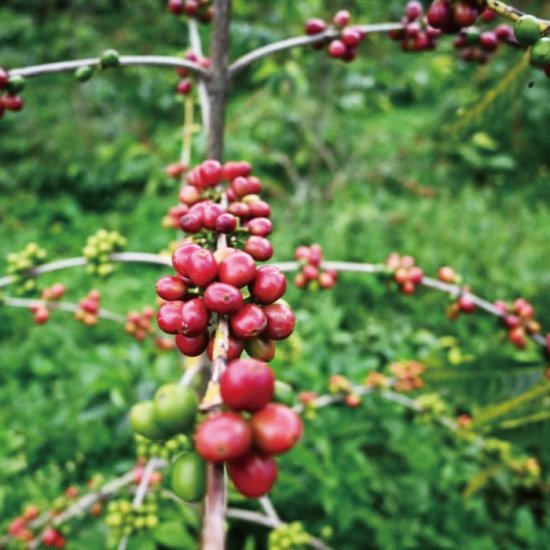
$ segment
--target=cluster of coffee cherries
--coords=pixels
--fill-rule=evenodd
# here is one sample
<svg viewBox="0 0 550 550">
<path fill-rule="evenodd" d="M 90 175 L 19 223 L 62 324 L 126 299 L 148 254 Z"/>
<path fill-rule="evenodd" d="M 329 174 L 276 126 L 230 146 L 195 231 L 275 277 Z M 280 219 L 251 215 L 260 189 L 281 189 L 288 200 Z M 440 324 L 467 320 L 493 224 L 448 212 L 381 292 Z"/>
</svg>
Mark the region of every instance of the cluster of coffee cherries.
<svg viewBox="0 0 550 550">
<path fill-rule="evenodd" d="M 405 360 L 401 361 L 395 362 L 388 367 L 394 378 L 393 385 L 393 389 L 398 392 L 410 392 L 422 388 L 424 383 L 421 377 L 426 368 L 424 364 L 414 360 Z"/>
<path fill-rule="evenodd" d="M 146 338 L 148 334 L 152 334 L 154 331 L 151 322 L 154 316 L 154 310 L 149 307 L 144 307 L 141 312 L 135 311 L 130 311 L 127 316 L 125 326 L 124 328 L 126 333 L 134 337 L 136 341 L 142 341 Z"/>
<path fill-rule="evenodd" d="M 540 324 L 535 319 L 535 310 L 531 303 L 522 298 L 518 298 L 512 304 L 508 304 L 500 300 L 494 304 L 501 314 L 502 322 L 508 332 L 508 341 L 518 348 L 523 349 L 527 348 L 528 336 L 540 333 L 541 328 Z"/>
<path fill-rule="evenodd" d="M 114 272 L 114 266 L 110 261 L 110 255 L 117 252 L 121 252 L 126 246 L 128 240 L 119 233 L 115 231 L 108 231 L 104 229 L 100 229 L 93 235 L 88 238 L 82 252 L 87 261 L 86 272 L 97 275 L 101 277 L 106 277 Z"/>
<path fill-rule="evenodd" d="M 404 52 L 417 52 L 435 49 L 437 39 L 442 31 L 429 25 L 426 19 L 423 6 L 421 2 L 415 0 L 411 0 L 406 4 L 404 16 L 400 21 L 404 28 L 388 32 L 390 39 L 401 42 L 401 47 Z"/>
<path fill-rule="evenodd" d="M 333 288 L 336 283 L 339 274 L 334 270 L 325 270 L 320 267 L 323 260 L 323 252 L 320 244 L 314 244 L 310 246 L 299 246 L 295 251 L 294 257 L 300 264 L 300 272 L 295 276 L 294 283 L 298 288 L 312 288 L 329 289 Z"/>
<path fill-rule="evenodd" d="M 199 425 L 195 438 L 196 448 L 201 457 L 208 461 L 216 463 L 227 462 L 229 476 L 237 490 L 245 496 L 253 498 L 259 497 L 269 492 L 277 478 L 277 465 L 273 455 L 285 453 L 294 447 L 300 438 L 303 430 L 302 422 L 296 412 L 284 404 L 272 402 L 275 389 L 275 377 L 271 368 L 264 362 L 249 358 L 242 358 L 230 361 L 220 379 L 220 392 L 223 403 L 229 410 L 213 413 Z"/>
<path fill-rule="evenodd" d="M 530 60 L 532 65 L 544 71 L 547 77 L 550 78 L 550 36 L 542 36 L 541 31 L 541 22 L 535 17 L 528 15 L 524 15 L 517 20 L 514 25 L 514 36 L 519 43 L 525 46 L 531 47 L 530 52 Z M 545 31 L 548 33 L 548 29 Z"/>
<path fill-rule="evenodd" d="M 24 542 L 31 542 L 34 538 L 34 534 L 32 530 L 32 522 L 38 518 L 40 511 L 38 507 L 34 505 L 28 505 L 25 509 L 22 514 L 13 519 L 10 523 L 8 529 L 8 534 L 15 539 Z"/>
<path fill-rule="evenodd" d="M 74 74 L 77 81 L 82 83 L 90 80 L 95 75 L 98 70 L 102 70 L 119 66 L 120 62 L 120 56 L 117 50 L 111 49 L 107 49 L 102 52 L 99 57 L 98 64 L 94 65 L 87 65 L 79 67 L 76 69 Z"/>
<path fill-rule="evenodd" d="M 293 522 L 288 524 L 284 524 L 272 530 L 268 537 L 268 550 L 299 550 L 308 548 L 311 539 L 310 535 L 306 532 L 302 523 L 298 522 Z"/>
<path fill-rule="evenodd" d="M 10 76 L 7 71 L 0 67 L 0 92 L 4 91 L 0 97 L 0 119 L 6 110 L 9 111 L 16 112 L 21 111 L 24 105 L 22 98 L 19 94 L 25 88 L 25 81 L 23 77 L 19 76 Z"/>
<path fill-rule="evenodd" d="M 140 464 L 150 458 L 157 457 L 165 460 L 169 460 L 179 453 L 190 449 L 190 440 L 185 434 L 181 433 L 163 441 L 155 441 L 135 433 L 136 453 Z"/>
<path fill-rule="evenodd" d="M 157 496 L 155 493 L 148 493 L 145 497 L 144 501 L 139 507 L 133 508 L 131 500 L 123 498 L 111 501 L 107 506 L 107 513 L 105 521 L 106 525 L 112 529 L 114 537 L 118 540 L 124 537 L 129 537 L 132 533 L 154 528 L 159 524 Z"/>
<path fill-rule="evenodd" d="M 176 87 L 176 92 L 181 95 L 185 96 L 191 93 L 193 87 L 193 83 L 190 72 L 186 67 L 180 67 L 175 70 L 180 78 L 180 79 Z M 204 69 L 210 69 L 211 65 L 211 60 L 208 58 L 199 56 L 193 52 L 189 52 L 185 54 L 184 58 L 197 64 Z"/>
<path fill-rule="evenodd" d="M 428 24 L 446 34 L 454 34 L 465 28 L 470 27 L 475 24 L 480 14 L 484 21 L 488 22 L 493 20 L 497 16 L 492 10 L 482 7 L 480 2 L 476 0 L 459 0 L 455 1 L 447 0 L 434 0 L 429 7 L 426 15 Z"/>
<path fill-rule="evenodd" d="M 78 321 L 89 326 L 97 324 L 98 320 L 101 296 L 99 290 L 91 289 L 83 299 L 79 300 L 77 309 L 74 314 L 74 318 Z"/>
<path fill-rule="evenodd" d="M 357 407 L 360 403 L 360 396 L 355 391 L 352 382 L 342 375 L 337 374 L 330 377 L 328 386 L 329 388 L 329 392 L 333 394 L 342 394 L 344 397 L 344 403 L 350 407 Z"/>
<path fill-rule="evenodd" d="M 48 306 L 48 302 L 54 302 L 60 300 L 64 295 L 66 291 L 65 286 L 60 283 L 56 283 L 42 290 L 41 297 L 41 303 L 33 305 L 29 308 L 33 314 L 35 323 L 40 325 L 46 323 L 50 317 L 50 310 Z"/>
<path fill-rule="evenodd" d="M 313 44 L 314 49 L 323 50 L 328 42 L 327 52 L 328 56 L 333 58 L 340 59 L 345 62 L 352 62 L 357 56 L 357 51 L 358 47 L 365 38 L 365 34 L 360 26 L 350 26 L 351 16 L 349 10 L 340 10 L 332 17 L 332 23 L 339 32 L 338 38 L 323 39 Z M 310 36 L 322 34 L 328 29 L 328 24 L 322 19 L 318 18 L 314 18 L 307 21 L 305 25 L 305 33 Z"/>
<path fill-rule="evenodd" d="M 396 253 L 391 253 L 386 260 L 385 265 L 387 269 L 392 275 L 393 279 L 399 286 L 401 291 L 405 294 L 413 294 L 415 291 L 417 286 L 421 283 L 424 276 L 423 270 L 417 266 L 413 257 L 408 255 L 402 256 Z"/>
<path fill-rule="evenodd" d="M 32 241 L 20 252 L 12 252 L 7 255 L 7 273 L 13 277 L 16 285 L 16 294 L 28 294 L 36 291 L 37 287 L 36 279 L 28 277 L 28 272 L 34 268 L 44 263 L 47 256 L 47 252 Z"/>
<path fill-rule="evenodd" d="M 214 16 L 214 11 L 211 0 L 168 0 L 167 6 L 170 13 L 177 16 L 182 15 L 195 18 L 202 23 L 210 23 Z"/>
</svg>

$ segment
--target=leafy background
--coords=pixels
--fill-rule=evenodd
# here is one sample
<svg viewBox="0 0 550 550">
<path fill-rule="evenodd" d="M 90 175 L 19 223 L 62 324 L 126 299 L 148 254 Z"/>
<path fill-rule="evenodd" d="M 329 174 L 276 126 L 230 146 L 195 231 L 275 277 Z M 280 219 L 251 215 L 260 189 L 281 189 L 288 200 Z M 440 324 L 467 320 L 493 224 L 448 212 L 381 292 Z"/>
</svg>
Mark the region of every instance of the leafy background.
<svg viewBox="0 0 550 550">
<path fill-rule="evenodd" d="M 383 36 L 369 38 L 358 61 L 348 68 L 306 48 L 257 63 L 236 80 L 228 115 L 227 158 L 248 158 L 264 181 L 274 211 L 276 259 L 289 259 L 297 243 L 321 242 L 329 259 L 381 262 L 391 250 L 413 254 L 429 274 L 445 263 L 455 266 L 474 290 L 490 299 L 523 296 L 534 303 L 543 326 L 550 326 L 549 213 L 550 81 L 526 65 L 519 50 L 499 51 L 488 66 L 476 67 L 459 62 L 448 40 L 435 53 L 407 55 Z M 158 223 L 178 191 L 164 176 L 164 166 L 178 157 L 182 106 L 173 93 L 177 75 L 157 69 L 133 68 L 101 74 L 85 85 L 75 85 L 67 74 L 29 81 L 24 112 L 2 118 L 0 149 L 0 250 L 2 257 L 36 239 L 53 258 L 79 255 L 87 236 L 101 226 L 129 237 L 129 250 L 159 251 L 175 236 Z M 431 426 L 415 424 L 399 407 L 372 397 L 356 409 L 326 409 L 310 422 L 302 445 L 281 460 L 281 476 L 272 496 L 285 520 L 301 519 L 312 533 L 326 535 L 335 549 L 543 548 L 548 539 L 548 482 L 535 490 L 518 489 L 505 471 L 493 476 L 467 499 L 462 491 L 489 466 L 478 451 Z M 117 326 L 82 327 L 59 313 L 44 327 L 34 327 L 29 311 L 0 308 L 0 519 L 6 522 L 31 501 L 45 507 L 70 484 L 84 485 L 94 472 L 110 476 L 126 472 L 136 456 L 125 414 L 132 404 L 178 374 L 177 358 L 131 342 Z M 278 376 L 300 390 L 325 391 L 328 375 L 342 373 L 358 383 L 370 369 L 382 370 L 393 360 L 420 359 L 428 365 L 428 390 L 442 392 L 453 414 L 476 411 L 524 392 L 540 381 L 545 365 L 536 348 L 520 352 L 505 343 L 505 333 L 483 314 L 453 322 L 444 317 L 445 298 L 424 290 L 412 298 L 399 295 L 374 278 L 345 275 L 333 293 L 310 295 L 288 292 L 300 318 L 296 336 L 281 346 L 275 364 Z M 0 64 L 10 67 L 95 55 L 108 46 L 132 54 L 176 54 L 188 47 L 185 25 L 165 12 L 163 0 L 145 0 L 131 5 L 113 0 L 54 2 L 7 0 L 0 8 Z M 301 33 L 303 21 L 312 16 L 328 17 L 344 4 L 334 1 L 253 3 L 236 0 L 232 57 L 264 43 Z M 107 281 L 92 280 L 79 270 L 44 278 L 44 285 L 59 279 L 69 286 L 68 300 L 76 301 L 91 288 L 100 288 L 104 306 L 121 313 L 154 302 L 154 283 L 162 269 L 126 265 Z M 519 428 L 503 430 L 500 416 L 485 429 L 512 442 L 517 453 L 539 457 L 547 481 L 550 463 L 548 422 L 519 423 Z M 398 18 L 405 2 L 368 3 L 346 2 L 359 22 Z M 236 523 L 230 525 L 231 549 L 265 548 L 266 530 Z M 107 531 L 100 521 L 89 521 L 71 536 L 75 548 L 103 548 Z M 503 418 L 524 418 L 533 411 L 548 410 L 548 397 L 542 397 Z M 184 516 L 190 534 L 196 526 L 196 516 L 183 508 L 163 511 L 167 519 Z M 534 13 L 549 15 L 547 2 L 517 2 Z M 204 142 L 199 134 L 194 142 L 194 161 L 201 160 Z M 130 548 L 156 548 L 151 539 L 134 540 Z M 182 548 L 194 546 L 188 536 Z"/>
</svg>

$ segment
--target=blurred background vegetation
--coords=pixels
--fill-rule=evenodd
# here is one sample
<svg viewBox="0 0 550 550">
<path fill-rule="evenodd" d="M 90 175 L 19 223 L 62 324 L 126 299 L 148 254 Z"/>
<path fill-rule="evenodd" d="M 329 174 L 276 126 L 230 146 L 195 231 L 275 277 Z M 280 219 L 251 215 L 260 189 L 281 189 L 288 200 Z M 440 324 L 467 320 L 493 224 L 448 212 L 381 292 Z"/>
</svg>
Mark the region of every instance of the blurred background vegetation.
<svg viewBox="0 0 550 550">
<path fill-rule="evenodd" d="M 260 61 L 236 80 L 228 116 L 227 158 L 248 159 L 265 182 L 274 215 L 276 260 L 288 260 L 297 244 L 320 242 L 330 259 L 379 262 L 393 250 L 414 255 L 429 274 L 445 263 L 456 267 L 473 289 L 490 300 L 522 296 L 533 302 L 544 328 L 550 327 L 550 123 L 549 80 L 527 66 L 521 51 L 502 48 L 486 67 L 459 62 L 449 40 L 442 40 L 437 51 L 419 55 L 405 54 L 384 36 L 368 38 L 358 61 L 347 67 L 307 48 Z M 356 409 L 326 409 L 310 422 L 302 445 L 281 461 L 281 476 L 272 496 L 286 521 L 299 520 L 338 549 L 495 549 L 544 548 L 550 537 L 547 513 L 550 459 L 549 422 L 502 423 L 549 407 L 546 396 L 486 425 L 487 434 L 511 441 L 519 456 L 537 456 L 546 482 L 526 489 L 508 472 L 494 468 L 474 447 L 451 438 L 436 427 L 414 423 L 401 408 L 372 397 Z M 79 255 L 87 237 L 101 226 L 129 237 L 128 250 L 160 251 L 176 236 L 159 221 L 176 199 L 178 185 L 164 176 L 164 166 L 178 158 L 183 106 L 173 92 L 178 77 L 171 71 L 149 68 L 127 68 L 102 74 L 82 86 L 71 81 L 71 75 L 54 75 L 30 81 L 24 95 L 26 107 L 20 114 L 3 116 L 0 129 L 0 273 L 5 272 L 5 255 L 35 240 L 48 250 L 50 259 Z M 31 501 L 44 508 L 70 484 L 82 485 L 97 471 L 108 477 L 125 472 L 136 460 L 125 414 L 132 403 L 178 375 L 177 357 L 131 341 L 116 324 L 85 327 L 58 312 L 45 327 L 35 327 L 29 311 L 0 308 L 0 519 L 6 522 Z M 416 358 L 427 364 L 427 389 L 444 395 L 452 414 L 471 413 L 518 395 L 540 382 L 546 364 L 534 346 L 520 352 L 507 343 L 504 331 L 482 314 L 452 322 L 445 317 L 445 297 L 425 290 L 411 298 L 399 295 L 374 278 L 344 275 L 333 293 L 309 295 L 288 292 L 299 318 L 297 334 L 281 348 L 275 364 L 278 376 L 300 390 L 326 391 L 328 376 L 339 372 L 359 383 L 370 370 L 384 370 L 391 361 Z M 109 46 L 125 54 L 178 54 L 188 47 L 185 24 L 166 13 L 164 0 L 145 0 L 130 4 L 116 0 L 74 1 L 6 0 L 0 7 L 0 64 L 7 68 L 96 55 Z M 231 57 L 271 41 L 302 33 L 304 19 L 315 16 L 328 18 L 339 8 L 348 7 L 358 22 L 397 20 L 406 1 L 374 2 L 315 0 L 262 3 L 236 0 Z M 108 281 L 93 280 L 80 269 L 43 278 L 43 285 L 59 280 L 68 286 L 68 299 L 75 302 L 93 288 L 101 289 L 103 306 L 122 313 L 154 303 L 154 282 L 163 269 L 123 265 Z M 265 548 L 266 530 L 237 524 L 230 526 L 231 549 Z M 74 548 L 104 548 L 105 527 L 97 520 L 71 536 Z M 533 13 L 550 16 L 547 1 L 516 2 Z M 201 161 L 205 142 L 197 135 L 192 160 Z M 129 545 L 137 549 L 157 547 L 147 538 Z M 474 105 L 485 107 L 471 117 Z"/>
</svg>

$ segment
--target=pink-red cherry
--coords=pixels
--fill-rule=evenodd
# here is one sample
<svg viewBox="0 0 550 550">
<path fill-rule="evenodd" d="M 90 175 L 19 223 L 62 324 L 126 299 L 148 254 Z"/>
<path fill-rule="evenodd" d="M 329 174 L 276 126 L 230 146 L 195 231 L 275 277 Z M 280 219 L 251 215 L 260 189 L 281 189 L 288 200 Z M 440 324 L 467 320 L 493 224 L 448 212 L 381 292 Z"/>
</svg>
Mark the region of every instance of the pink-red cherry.
<svg viewBox="0 0 550 550">
<path fill-rule="evenodd" d="M 258 498 L 268 493 L 273 486 L 277 478 L 277 465 L 273 457 L 257 453 L 250 453 L 245 456 L 237 460 L 231 461 L 228 466 L 229 475 L 236 489 L 245 496 L 251 498 Z"/>
<path fill-rule="evenodd" d="M 250 422 L 252 429 L 254 441 L 254 445 L 263 452 L 270 454 L 278 454 L 286 452 L 292 448 L 298 441 L 302 435 L 303 427 L 302 422 L 297 413 L 285 405 L 277 403 L 270 403 L 253 415 Z"/>
<path fill-rule="evenodd" d="M 272 232 L 273 228 L 272 222 L 268 218 L 262 217 L 258 217 L 253 219 L 247 224 L 247 228 L 250 234 L 259 236 L 264 237 L 268 236 Z"/>
<path fill-rule="evenodd" d="M 204 333 L 208 326 L 210 319 L 210 312 L 202 298 L 198 297 L 190 300 L 184 303 L 181 309 L 181 331 L 185 336 L 192 337 L 196 337 Z"/>
<path fill-rule="evenodd" d="M 187 265 L 189 257 L 193 252 L 202 249 L 199 245 L 192 243 L 186 243 L 176 249 L 172 257 L 172 262 L 173 266 L 178 273 L 186 278 L 188 276 L 187 269 Z"/>
<path fill-rule="evenodd" d="M 219 265 L 218 270 L 218 274 L 220 281 L 234 286 L 239 288 L 244 286 L 251 282 L 256 275 L 256 264 L 253 257 L 248 253 L 240 251 L 236 251 L 224 259 Z"/>
<path fill-rule="evenodd" d="M 159 309 L 157 315 L 157 321 L 160 329 L 170 334 L 176 334 L 181 330 L 182 320 L 182 310 L 183 302 L 179 301 L 173 301 L 163 304 Z"/>
<path fill-rule="evenodd" d="M 256 261 L 267 261 L 272 257 L 273 253 L 273 247 L 269 240 L 263 237 L 252 235 L 247 240 L 245 243 L 244 250 L 253 257 Z"/>
<path fill-rule="evenodd" d="M 181 278 L 174 276 L 164 276 L 157 280 L 156 287 L 157 295 L 161 298 L 168 301 L 180 300 L 184 297 L 187 291 L 187 287 L 185 283 Z"/>
<path fill-rule="evenodd" d="M 207 332 L 195 337 L 189 337 L 182 334 L 177 334 L 175 340 L 176 345 L 182 354 L 191 357 L 195 357 L 201 355 L 207 347 L 208 343 L 208 332 Z"/>
<path fill-rule="evenodd" d="M 198 286 L 203 288 L 216 279 L 218 272 L 218 266 L 212 251 L 202 248 L 193 252 L 189 256 L 186 266 L 187 273 L 192 282 Z"/>
<path fill-rule="evenodd" d="M 235 286 L 219 282 L 214 282 L 207 287 L 204 296 L 204 301 L 209 310 L 225 315 L 236 314 L 243 306 L 243 298 L 240 290 Z"/>
<path fill-rule="evenodd" d="M 249 285 L 249 289 L 253 298 L 257 303 L 264 304 L 270 304 L 282 297 L 286 290 L 287 282 L 283 273 L 277 268 L 273 266 L 263 266 L 258 269 L 254 281 Z"/>
<path fill-rule="evenodd" d="M 251 339 L 263 333 L 267 326 L 267 320 L 266 316 L 261 308 L 254 304 L 247 304 L 242 307 L 238 313 L 230 317 L 230 327 L 232 332 L 236 337 L 244 339 Z"/>
<path fill-rule="evenodd" d="M 272 304 L 263 308 L 263 312 L 267 319 L 267 326 L 265 332 L 264 337 L 275 340 L 282 340 L 288 338 L 295 328 L 296 318 L 291 308 L 285 304 L 279 303 L 281 304 Z"/>
</svg>

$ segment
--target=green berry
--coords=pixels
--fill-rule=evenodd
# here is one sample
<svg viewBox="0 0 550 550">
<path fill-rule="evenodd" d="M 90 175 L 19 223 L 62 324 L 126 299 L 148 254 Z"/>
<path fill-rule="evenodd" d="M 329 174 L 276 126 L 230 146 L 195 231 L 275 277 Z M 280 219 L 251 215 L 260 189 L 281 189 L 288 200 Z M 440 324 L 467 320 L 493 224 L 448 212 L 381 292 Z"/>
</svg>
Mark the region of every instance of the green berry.
<svg viewBox="0 0 550 550">
<path fill-rule="evenodd" d="M 113 49 L 108 49 L 103 52 L 100 57 L 100 64 L 102 68 L 115 67 L 119 65 L 120 61 L 119 55 L 117 51 Z"/>
<path fill-rule="evenodd" d="M 25 79 L 22 76 L 16 75 L 10 77 L 7 88 L 9 93 L 15 95 L 19 93 L 24 90 L 26 83 Z"/>
<path fill-rule="evenodd" d="M 188 387 L 176 384 L 167 384 L 158 389 L 153 399 L 155 420 L 159 425 L 168 432 L 173 434 L 177 432 L 185 432 L 189 430 L 193 427 L 198 407 L 198 400 L 194 391 Z"/>
<path fill-rule="evenodd" d="M 177 458 L 172 468 L 171 481 L 171 486 L 174 493 L 181 498 L 189 502 L 196 502 L 203 499 L 206 491 L 206 462 L 196 453 L 184 453 Z"/>
<path fill-rule="evenodd" d="M 550 64 L 550 37 L 544 37 L 537 40 L 532 47 L 530 54 L 530 59 L 532 64 L 537 66 L 541 66 L 543 67 Z"/>
<path fill-rule="evenodd" d="M 540 27 L 539 20 L 533 16 L 529 15 L 524 15 L 517 20 L 514 25 L 514 34 L 518 42 L 525 45 L 533 45 L 540 37 Z"/>
<path fill-rule="evenodd" d="M 96 69 L 92 66 L 82 66 L 84 67 L 79 67 L 75 72 L 75 78 L 80 82 L 85 82 L 91 79 L 94 74 L 95 70 Z"/>
<path fill-rule="evenodd" d="M 151 439 L 163 439 L 167 433 L 156 423 L 154 411 L 154 406 L 152 401 L 143 401 L 133 406 L 130 412 L 129 421 L 132 428 L 135 432 Z"/>
</svg>

